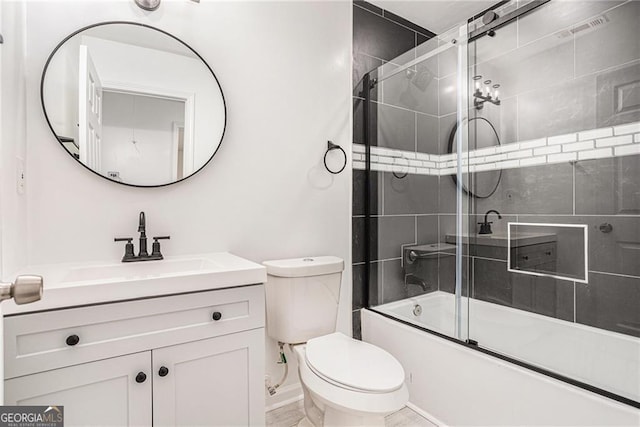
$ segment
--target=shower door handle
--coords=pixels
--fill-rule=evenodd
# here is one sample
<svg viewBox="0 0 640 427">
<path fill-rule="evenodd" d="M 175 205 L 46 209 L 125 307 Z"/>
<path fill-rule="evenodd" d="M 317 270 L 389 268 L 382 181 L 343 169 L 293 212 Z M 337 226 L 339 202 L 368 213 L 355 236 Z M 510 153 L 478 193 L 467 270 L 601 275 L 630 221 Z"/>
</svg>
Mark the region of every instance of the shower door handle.
<svg viewBox="0 0 640 427">
<path fill-rule="evenodd" d="M 0 283 L 0 301 L 13 298 L 16 304 L 20 305 L 35 302 L 41 300 L 43 289 L 43 279 L 41 276 L 33 275 L 19 275 L 13 283 Z"/>
</svg>

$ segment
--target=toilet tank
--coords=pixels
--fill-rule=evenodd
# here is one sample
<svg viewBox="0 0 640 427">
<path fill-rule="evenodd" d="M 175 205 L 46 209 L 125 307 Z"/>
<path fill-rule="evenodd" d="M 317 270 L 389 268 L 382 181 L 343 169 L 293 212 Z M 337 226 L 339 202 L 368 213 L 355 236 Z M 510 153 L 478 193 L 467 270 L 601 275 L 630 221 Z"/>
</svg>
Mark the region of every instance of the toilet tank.
<svg viewBox="0 0 640 427">
<path fill-rule="evenodd" d="M 340 258 L 332 256 L 313 257 L 268 261 L 264 261 L 268 276 L 265 288 L 266 296 L 267 335 L 278 341 L 292 344 L 305 342 L 312 338 L 335 332 L 342 274 L 345 262 Z"/>
</svg>

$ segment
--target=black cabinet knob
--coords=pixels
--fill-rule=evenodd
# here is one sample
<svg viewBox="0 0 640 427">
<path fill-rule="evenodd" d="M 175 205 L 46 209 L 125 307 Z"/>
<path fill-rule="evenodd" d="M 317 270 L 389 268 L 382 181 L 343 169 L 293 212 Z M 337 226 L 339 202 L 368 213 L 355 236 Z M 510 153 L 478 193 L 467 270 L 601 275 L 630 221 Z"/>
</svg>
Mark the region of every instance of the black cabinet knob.
<svg viewBox="0 0 640 427">
<path fill-rule="evenodd" d="M 145 373 L 144 372 L 140 372 L 136 375 L 135 380 L 137 383 L 141 383 L 145 382 L 145 381 L 147 377 Z"/>
<path fill-rule="evenodd" d="M 222 314 L 219 312 L 217 311 L 213 313 L 212 318 L 215 321 L 217 321 L 221 319 L 222 318 Z"/>
<path fill-rule="evenodd" d="M 164 377 L 169 373 L 169 369 L 167 367 L 163 366 L 162 365 L 159 369 L 158 374 L 160 377 Z"/>
<path fill-rule="evenodd" d="M 78 344 L 80 340 L 79 336 L 74 334 L 69 336 L 66 339 L 66 344 L 69 346 L 74 346 Z"/>
</svg>

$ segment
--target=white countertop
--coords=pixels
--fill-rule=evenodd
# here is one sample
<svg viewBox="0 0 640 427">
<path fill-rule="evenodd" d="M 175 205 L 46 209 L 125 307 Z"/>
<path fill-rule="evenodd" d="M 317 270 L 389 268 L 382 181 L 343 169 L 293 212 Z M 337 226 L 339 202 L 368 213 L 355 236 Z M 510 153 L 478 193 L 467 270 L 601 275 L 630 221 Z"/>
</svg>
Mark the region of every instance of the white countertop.
<svg viewBox="0 0 640 427">
<path fill-rule="evenodd" d="M 182 293 L 264 283 L 267 279 L 266 268 L 261 265 L 226 252 L 167 257 L 163 260 L 123 263 L 117 261 L 39 265 L 25 267 L 17 274 L 31 274 L 44 276 L 43 298 L 39 301 L 31 304 L 17 305 L 11 300 L 3 302 L 3 315 L 8 315 L 63 308 L 89 304 L 104 303 Z"/>
</svg>

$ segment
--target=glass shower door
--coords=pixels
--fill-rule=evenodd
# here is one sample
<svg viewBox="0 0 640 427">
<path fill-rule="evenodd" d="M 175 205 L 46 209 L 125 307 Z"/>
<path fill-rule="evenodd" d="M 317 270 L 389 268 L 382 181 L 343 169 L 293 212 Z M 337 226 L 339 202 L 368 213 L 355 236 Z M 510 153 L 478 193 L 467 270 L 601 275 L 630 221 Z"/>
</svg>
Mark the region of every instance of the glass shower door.
<svg viewBox="0 0 640 427">
<path fill-rule="evenodd" d="M 484 348 L 636 406 L 640 405 L 640 241 L 640 41 L 638 33 L 640 1 L 561 2 L 552 0 L 481 36 L 483 23 L 470 23 L 469 66 L 469 158 L 471 176 L 468 197 L 469 268 L 472 273 L 469 338 Z M 521 7 L 513 1 L 495 11 L 503 17 Z"/>
</svg>

